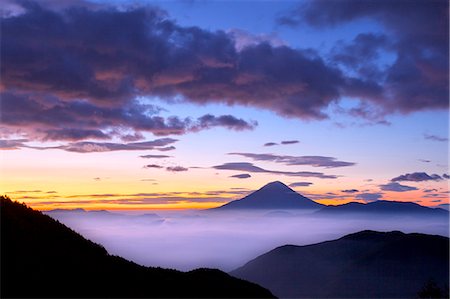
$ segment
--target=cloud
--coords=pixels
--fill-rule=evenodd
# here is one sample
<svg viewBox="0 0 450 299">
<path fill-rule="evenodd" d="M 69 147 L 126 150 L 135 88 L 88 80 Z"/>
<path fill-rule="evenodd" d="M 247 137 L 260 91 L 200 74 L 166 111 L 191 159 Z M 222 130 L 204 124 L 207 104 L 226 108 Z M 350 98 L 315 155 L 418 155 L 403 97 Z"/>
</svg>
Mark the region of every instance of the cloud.
<svg viewBox="0 0 450 299">
<path fill-rule="evenodd" d="M 432 161 L 430 160 L 422 159 L 418 159 L 418 161 L 426 163 L 430 163 Z"/>
<path fill-rule="evenodd" d="M 441 176 L 445 179 L 450 179 L 450 175 L 448 174 L 444 174 Z"/>
<path fill-rule="evenodd" d="M 392 183 L 382 184 L 384 185 L 379 185 L 380 189 L 384 191 L 403 192 L 409 191 L 418 190 L 418 188 L 410 186 L 402 185 L 396 182 L 390 182 Z"/>
<path fill-rule="evenodd" d="M 220 170 L 229 170 L 242 171 L 256 173 L 267 173 L 298 177 L 313 177 L 327 179 L 335 179 L 338 177 L 334 175 L 326 175 L 320 172 L 293 172 L 281 171 L 267 170 L 254 165 L 252 163 L 240 162 L 233 162 L 229 163 L 225 163 L 221 165 L 213 166 L 212 168 Z"/>
<path fill-rule="evenodd" d="M 57 140 L 55 141 L 64 140 L 75 140 L 91 139 L 89 138 L 100 140 L 104 140 L 111 139 L 111 137 L 100 130 L 88 129 L 64 128 L 62 129 L 50 129 L 45 131 L 45 135 L 44 140 Z"/>
<path fill-rule="evenodd" d="M 175 150 L 176 148 L 173 146 L 167 146 L 169 147 L 155 148 L 155 150 L 160 151 L 166 152 L 167 151 Z"/>
<path fill-rule="evenodd" d="M 384 81 L 351 77 L 311 49 L 304 50 L 268 41 L 266 37 L 254 39 L 241 48 L 238 44 L 244 40 L 242 32 L 207 31 L 197 27 L 184 27 L 171 20 L 167 13 L 147 6 L 109 7 L 105 5 L 74 7 L 64 6 L 57 10 L 53 9 L 54 1 L 36 3 L 25 1 L 18 3 L 24 12 L 1 19 L 2 33 L 2 101 L 19 109 L 5 109 L 5 125 L 27 129 L 37 134 L 32 128 L 38 123 L 44 139 L 48 131 L 56 128 L 91 130 L 88 135 L 105 133 L 106 128 L 120 124 L 130 130 L 148 132 L 158 135 L 183 134 L 193 129 L 222 125 L 237 130 L 254 127 L 252 122 L 229 124 L 225 116 L 215 116 L 212 122 L 203 123 L 201 119 L 194 121 L 173 116 L 165 118 L 156 115 L 160 109 L 149 104 L 152 96 L 167 101 L 179 101 L 199 104 L 214 103 L 250 106 L 270 110 L 280 115 L 305 119 L 326 119 L 328 106 L 343 97 L 351 96 L 363 99 L 383 99 L 383 103 L 392 102 L 386 95 Z M 410 106 L 412 110 L 421 110 L 440 96 L 442 87 L 425 103 Z M 29 105 L 17 103 L 17 97 L 26 97 Z M 145 99 L 146 104 L 134 102 L 136 96 Z"/>
<path fill-rule="evenodd" d="M 166 170 L 172 172 L 181 172 L 188 171 L 188 168 L 187 168 L 180 166 L 175 166 L 173 167 L 166 167 Z"/>
<path fill-rule="evenodd" d="M 356 193 L 360 191 L 356 189 L 347 189 L 345 190 L 341 190 L 341 192 L 346 193 Z"/>
<path fill-rule="evenodd" d="M 231 178 L 235 178 L 242 179 L 250 178 L 252 176 L 249 174 L 238 174 L 230 176 Z"/>
<path fill-rule="evenodd" d="M 7 127 L 18 129 L 30 138 L 46 141 L 76 141 L 88 139 L 106 140 L 118 137 L 125 141 L 136 141 L 144 138 L 141 132 L 150 132 L 157 136 L 179 135 L 217 127 L 223 127 L 239 131 L 252 129 L 258 124 L 254 121 L 249 122 L 231 115 L 216 116 L 209 114 L 204 115 L 196 119 L 188 118 L 180 118 L 175 116 L 163 117 L 157 115 L 161 109 L 153 105 L 144 104 L 134 99 L 116 106 L 112 103 L 97 104 L 86 100 L 74 99 L 66 100 L 47 95 L 21 92 L 3 92 L 1 96 L 2 100 L 2 124 Z"/>
<path fill-rule="evenodd" d="M 427 173 L 423 172 L 416 172 L 412 173 L 408 173 L 391 179 L 392 182 L 403 181 L 411 181 L 416 182 L 434 180 L 432 181 L 436 181 L 443 180 L 441 179 L 443 178 L 436 174 L 428 175 Z"/>
<path fill-rule="evenodd" d="M 383 194 L 381 193 L 361 193 L 355 196 L 356 199 L 364 200 L 364 201 L 368 202 L 380 200 L 383 196 Z"/>
<path fill-rule="evenodd" d="M 277 143 L 273 142 L 267 142 L 269 143 L 265 143 L 264 146 L 266 146 L 266 147 L 278 145 Z"/>
<path fill-rule="evenodd" d="M 144 168 L 155 168 L 160 169 L 165 167 L 155 164 L 147 164 L 149 165 L 145 165 Z"/>
<path fill-rule="evenodd" d="M 432 192 L 436 192 L 439 190 L 435 189 L 425 189 L 422 191 L 428 193 Z"/>
<path fill-rule="evenodd" d="M 290 140 L 286 141 L 281 141 L 282 146 L 283 145 L 287 145 L 299 143 L 299 141 L 297 140 Z"/>
<path fill-rule="evenodd" d="M 173 143 L 177 141 L 176 139 L 168 138 L 164 138 L 151 141 L 130 143 L 110 143 L 88 142 L 83 142 L 69 143 L 68 145 L 57 147 L 66 151 L 82 153 L 99 152 L 119 151 L 124 150 L 150 150 L 165 146 L 169 144 Z"/>
<path fill-rule="evenodd" d="M 269 161 L 282 164 L 289 165 L 309 165 L 315 167 L 335 168 L 340 167 L 352 166 L 357 163 L 351 162 L 340 161 L 335 158 L 331 157 L 319 156 L 286 156 L 270 154 L 241 153 L 229 153 L 229 155 L 237 155 L 249 158 L 255 161 Z"/>
<path fill-rule="evenodd" d="M 147 159 L 155 159 L 168 158 L 173 156 L 163 155 L 153 155 L 149 154 L 151 155 L 143 155 L 139 156 L 139 157 Z"/>
<path fill-rule="evenodd" d="M 424 134 L 424 138 L 428 140 L 443 142 L 448 142 L 449 139 L 446 137 L 441 137 L 436 135 Z"/>
<path fill-rule="evenodd" d="M 8 140 L 2 139 L 4 140 L 0 140 L 0 150 L 14 150 L 19 149 L 25 146 L 24 143 L 28 141 L 27 139 L 14 139 Z"/>
<path fill-rule="evenodd" d="M 177 142 L 177 139 L 169 138 L 162 138 L 149 141 L 141 142 L 123 143 L 101 142 L 77 142 L 69 143 L 64 145 L 44 147 L 45 146 L 32 146 L 24 144 L 30 140 L 25 139 L 15 140 L 0 140 L 0 149 L 13 149 L 28 148 L 40 150 L 57 149 L 72 152 L 82 153 L 103 152 L 131 150 L 153 150 L 166 151 L 176 149 L 172 146 L 166 147 L 168 145 Z"/>
<path fill-rule="evenodd" d="M 242 119 L 239 119 L 231 115 L 223 115 L 218 117 L 208 114 L 203 116 L 198 119 L 198 123 L 190 129 L 193 130 L 207 129 L 213 127 L 221 126 L 230 129 L 238 131 L 245 130 L 252 130 L 256 125 L 257 127 L 257 122 L 252 122 L 250 123 Z"/>
<path fill-rule="evenodd" d="M 370 103 L 373 112 L 381 108 L 383 115 L 397 111 L 405 113 L 416 111 L 434 109 L 448 109 L 448 91 L 449 11 L 449 4 L 447 0 L 428 1 L 424 0 L 402 1 L 378 0 L 347 0 L 337 1 L 315 0 L 302 2 L 298 7 L 282 15 L 277 22 L 290 26 L 312 26 L 318 29 L 335 28 L 341 25 L 350 24 L 363 19 L 375 22 L 382 26 L 383 32 L 379 34 L 364 32 L 355 37 L 354 41 L 338 43 L 330 56 L 330 62 L 336 64 L 342 69 L 360 79 L 361 90 L 352 89 L 366 103 Z M 395 56 L 393 62 L 389 64 L 376 62 L 383 55 Z M 378 91 L 380 96 L 373 96 Z"/>
<path fill-rule="evenodd" d="M 289 183 L 289 187 L 307 187 L 313 184 L 314 183 L 308 182 L 295 182 L 290 184 Z"/>
</svg>

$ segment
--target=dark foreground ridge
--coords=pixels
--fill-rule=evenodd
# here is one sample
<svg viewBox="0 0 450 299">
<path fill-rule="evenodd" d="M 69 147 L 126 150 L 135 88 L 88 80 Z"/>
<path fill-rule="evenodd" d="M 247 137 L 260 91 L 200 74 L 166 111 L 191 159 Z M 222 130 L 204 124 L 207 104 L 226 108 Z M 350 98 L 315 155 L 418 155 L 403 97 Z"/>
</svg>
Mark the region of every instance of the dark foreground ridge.
<svg viewBox="0 0 450 299">
<path fill-rule="evenodd" d="M 109 255 L 103 247 L 88 240 L 52 218 L 2 196 L 1 205 L 1 298 L 14 297 L 28 298 L 33 297 L 59 298 L 76 297 L 110 297 L 114 298 L 151 297 L 242 297 L 274 297 L 269 291 L 253 283 L 232 277 L 222 271 L 211 269 L 199 269 L 188 272 L 141 266 L 120 257 Z"/>
<path fill-rule="evenodd" d="M 324 206 L 304 196 L 296 192 L 281 182 L 275 181 L 267 184 L 258 190 L 253 192 L 242 199 L 232 201 L 224 205 L 214 209 L 215 210 L 226 210 L 243 209 L 247 210 L 252 209 L 319 209 Z"/>
<path fill-rule="evenodd" d="M 286 245 L 275 249 L 254 259 L 242 267 L 231 272 L 232 275 L 255 282 L 271 290 L 276 296 L 292 298 L 415 298 L 419 297 L 428 298 L 448 298 L 449 264 L 449 238 L 441 236 L 412 233 L 408 235 L 398 231 L 388 232 L 362 231 L 357 233 L 348 235 L 336 240 L 305 246 Z"/>
</svg>

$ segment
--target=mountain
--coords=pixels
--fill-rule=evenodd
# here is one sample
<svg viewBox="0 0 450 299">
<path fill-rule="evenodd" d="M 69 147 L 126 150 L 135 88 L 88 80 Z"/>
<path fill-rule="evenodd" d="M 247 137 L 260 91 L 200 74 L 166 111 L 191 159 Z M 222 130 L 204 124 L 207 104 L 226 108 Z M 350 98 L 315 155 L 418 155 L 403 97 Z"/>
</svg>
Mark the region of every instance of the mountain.
<svg viewBox="0 0 450 299">
<path fill-rule="evenodd" d="M 199 269 L 188 272 L 141 266 L 120 257 L 109 255 L 103 247 L 90 241 L 48 216 L 4 197 L 0 197 L 1 201 L 1 297 L 20 297 L 25 298 L 48 297 L 59 298 L 76 297 L 80 298 L 93 297 L 111 298 L 164 297 L 274 297 L 269 291 L 255 284 L 235 278 L 221 271 L 212 269 Z"/>
<path fill-rule="evenodd" d="M 286 245 L 275 249 L 254 259 L 242 267 L 234 270 L 230 274 L 259 284 L 267 288 L 279 297 L 344 298 L 416 298 L 422 287 L 431 279 L 442 289 L 448 288 L 449 274 L 449 238 L 435 235 L 415 234 L 405 234 L 399 231 L 387 232 L 364 231 L 348 235 L 336 240 L 305 246 Z"/>
<path fill-rule="evenodd" d="M 441 204 L 435 207 L 437 208 L 444 209 L 448 211 L 450 210 L 450 204 L 446 203 L 445 204 Z"/>
<path fill-rule="evenodd" d="M 411 216 L 437 216 L 448 217 L 449 214 L 447 210 L 436 208 L 430 208 L 411 202 L 385 201 L 381 200 L 364 204 L 362 203 L 352 202 L 336 206 L 328 206 L 324 207 L 315 213 L 317 215 L 332 216 L 337 216 L 339 215 L 346 216 L 350 214 L 354 215 L 361 214 L 362 216 L 375 215 L 396 216 L 400 215 Z"/>
<path fill-rule="evenodd" d="M 276 181 L 267 184 L 258 190 L 241 199 L 230 202 L 215 209 L 216 210 L 248 209 L 318 209 L 324 206 L 311 200 L 299 194 L 281 182 Z"/>
</svg>

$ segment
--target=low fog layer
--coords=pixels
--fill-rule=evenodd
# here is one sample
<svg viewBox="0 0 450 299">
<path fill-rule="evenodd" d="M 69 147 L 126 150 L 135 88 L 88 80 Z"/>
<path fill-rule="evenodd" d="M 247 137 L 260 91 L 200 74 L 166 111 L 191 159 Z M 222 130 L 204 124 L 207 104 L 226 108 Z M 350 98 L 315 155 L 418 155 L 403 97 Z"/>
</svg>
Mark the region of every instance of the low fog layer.
<svg viewBox="0 0 450 299">
<path fill-rule="evenodd" d="M 234 212 L 192 211 L 169 212 L 163 211 L 145 214 L 125 214 L 106 212 L 60 211 L 46 213 L 67 225 L 89 239 L 102 245 L 112 254 L 118 255 L 142 265 L 187 270 L 201 267 L 218 268 L 225 271 L 231 271 L 259 255 L 282 245 L 290 244 L 305 245 L 339 238 L 346 234 L 368 229 L 382 231 L 400 230 L 407 233 L 416 232 L 449 236 L 448 218 L 389 217 L 385 218 L 318 216 L 311 212 L 283 211 Z"/>
</svg>

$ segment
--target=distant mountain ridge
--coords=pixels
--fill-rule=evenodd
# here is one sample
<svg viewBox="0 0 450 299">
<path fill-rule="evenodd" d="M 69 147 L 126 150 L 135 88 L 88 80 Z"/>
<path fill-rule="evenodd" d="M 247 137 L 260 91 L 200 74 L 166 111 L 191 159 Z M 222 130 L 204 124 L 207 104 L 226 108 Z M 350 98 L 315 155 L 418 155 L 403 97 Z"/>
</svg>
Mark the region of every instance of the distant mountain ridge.
<svg viewBox="0 0 450 299">
<path fill-rule="evenodd" d="M 214 269 L 199 269 L 188 272 L 182 272 L 174 270 L 141 266 L 120 257 L 109 255 L 103 247 L 88 240 L 52 218 L 0 195 L 1 227 L 1 297 L 37 298 L 130 298 L 157 297 L 161 298 L 204 297 L 239 297 L 265 298 L 273 296 L 269 291 L 255 284 L 232 277 L 221 271 Z"/>
<path fill-rule="evenodd" d="M 399 231 L 387 232 L 363 231 L 348 235 L 339 239 L 306 246 L 285 245 L 268 252 L 258 257 L 230 273 L 235 276 L 255 282 L 271 290 L 276 296 L 292 298 L 416 298 L 424 285 L 432 278 L 448 297 L 449 265 L 449 238 L 441 236 L 421 234 L 405 234 Z"/>
<path fill-rule="evenodd" d="M 301 195 L 279 181 L 275 181 L 267 184 L 258 190 L 253 192 L 241 199 L 232 201 L 213 210 L 231 210 L 238 209 L 242 210 L 259 209 L 318 209 L 324 206 L 323 205 L 315 202 L 308 198 Z"/>
<path fill-rule="evenodd" d="M 360 214 L 405 215 L 434 216 L 440 216 L 447 217 L 449 216 L 449 212 L 443 209 L 437 208 L 431 208 L 420 205 L 416 203 L 410 202 L 388 201 L 381 200 L 364 204 L 356 202 L 352 202 L 341 205 L 333 206 L 325 206 L 314 214 L 319 215 L 337 215 Z"/>
</svg>

